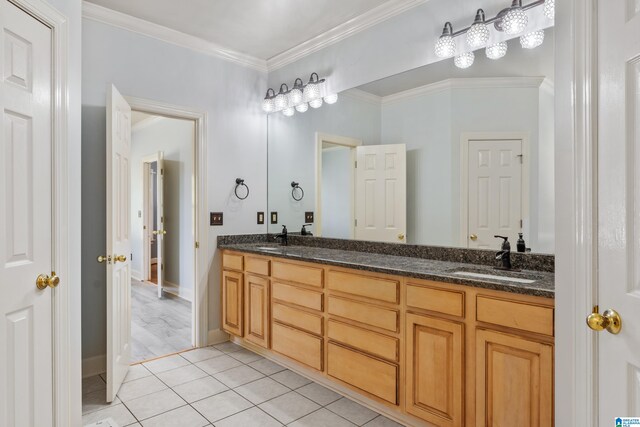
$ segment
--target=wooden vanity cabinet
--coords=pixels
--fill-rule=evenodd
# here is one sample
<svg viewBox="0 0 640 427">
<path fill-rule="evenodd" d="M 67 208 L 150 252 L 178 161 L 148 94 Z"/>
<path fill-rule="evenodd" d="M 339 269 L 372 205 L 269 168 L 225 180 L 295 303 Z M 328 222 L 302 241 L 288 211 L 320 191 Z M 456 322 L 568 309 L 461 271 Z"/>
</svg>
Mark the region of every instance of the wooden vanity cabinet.
<svg viewBox="0 0 640 427">
<path fill-rule="evenodd" d="M 269 279 L 251 274 L 245 274 L 245 301 L 244 306 L 245 310 L 245 339 L 264 348 L 269 348 L 269 312 L 270 300 L 269 296 L 270 292 Z"/>
<path fill-rule="evenodd" d="M 243 297 L 243 274 L 240 272 L 227 270 L 223 270 L 222 279 L 222 326 L 224 330 L 231 334 L 241 337 L 243 336 L 243 310 L 244 306 Z"/>
</svg>

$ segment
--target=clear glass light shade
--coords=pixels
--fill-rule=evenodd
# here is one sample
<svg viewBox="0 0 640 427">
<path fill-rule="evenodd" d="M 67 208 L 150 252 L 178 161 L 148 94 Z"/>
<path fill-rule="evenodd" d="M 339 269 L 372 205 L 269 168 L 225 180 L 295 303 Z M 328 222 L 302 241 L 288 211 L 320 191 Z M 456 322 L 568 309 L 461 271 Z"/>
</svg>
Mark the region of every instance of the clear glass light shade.
<svg viewBox="0 0 640 427">
<path fill-rule="evenodd" d="M 466 40 L 468 45 L 472 48 L 479 48 L 485 46 L 490 36 L 490 32 L 485 23 L 477 23 L 472 25 L 469 29 L 466 34 Z"/>
<path fill-rule="evenodd" d="M 309 102 L 309 105 L 313 108 L 320 108 L 323 104 L 323 99 L 321 98 L 316 98 Z"/>
<path fill-rule="evenodd" d="M 546 17 L 549 19 L 553 20 L 555 16 L 555 0 L 546 0 L 544 4 L 543 10 Z"/>
<path fill-rule="evenodd" d="M 506 55 L 508 46 L 506 42 L 500 42 L 487 47 L 485 51 L 487 58 L 494 60 L 500 59 Z"/>
<path fill-rule="evenodd" d="M 283 110 L 283 114 L 288 117 L 290 117 L 294 115 L 295 113 L 295 109 L 292 107 L 288 107 Z"/>
<path fill-rule="evenodd" d="M 522 33 L 525 29 L 528 23 L 528 17 L 526 13 L 520 7 L 516 7 L 510 9 L 505 15 L 502 20 L 502 27 L 504 32 L 508 35 L 516 35 Z"/>
<path fill-rule="evenodd" d="M 288 105 L 288 96 L 283 93 L 279 93 L 275 98 L 274 105 L 275 103 L 275 109 L 279 111 L 287 107 Z"/>
<path fill-rule="evenodd" d="M 532 32 L 521 36 L 520 41 L 521 47 L 527 49 L 531 49 L 535 48 L 539 46 L 543 43 L 544 39 L 544 33 L 543 29 L 538 31 Z"/>
<path fill-rule="evenodd" d="M 299 88 L 295 88 L 290 91 L 288 95 L 290 104 L 288 105 L 296 105 L 302 102 L 303 96 L 303 92 Z"/>
<path fill-rule="evenodd" d="M 324 102 L 331 105 L 336 103 L 338 99 L 338 95 L 336 94 L 330 94 L 324 97 Z"/>
<path fill-rule="evenodd" d="M 320 97 L 320 86 L 314 83 L 310 83 L 305 87 L 303 96 L 303 100 L 306 102 L 316 99 Z"/>
<path fill-rule="evenodd" d="M 275 103 L 273 98 L 265 98 L 263 101 L 262 106 L 263 110 L 267 113 L 271 113 L 271 112 L 275 111 Z"/>
<path fill-rule="evenodd" d="M 451 36 L 446 35 L 440 37 L 437 41 L 435 45 L 435 53 L 437 57 L 442 58 L 447 58 L 455 55 L 456 49 L 456 43 Z"/>
<path fill-rule="evenodd" d="M 454 62 L 457 67 L 463 69 L 470 67 L 474 62 L 475 56 L 473 52 L 465 52 L 455 57 Z"/>
<path fill-rule="evenodd" d="M 307 111 L 309 107 L 310 106 L 306 103 L 302 103 L 298 105 L 294 108 L 300 113 L 303 113 Z"/>
</svg>

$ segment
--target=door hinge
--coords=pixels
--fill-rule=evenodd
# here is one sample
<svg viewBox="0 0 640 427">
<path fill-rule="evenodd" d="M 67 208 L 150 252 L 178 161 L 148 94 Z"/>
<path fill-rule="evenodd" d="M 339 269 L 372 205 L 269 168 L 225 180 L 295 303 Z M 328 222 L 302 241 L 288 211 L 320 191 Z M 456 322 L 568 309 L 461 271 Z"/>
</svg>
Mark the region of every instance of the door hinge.
<svg viewBox="0 0 640 427">
<path fill-rule="evenodd" d="M 161 168 L 160 173 L 162 176 L 164 174 L 164 170 L 165 169 Z"/>
<path fill-rule="evenodd" d="M 356 228 L 358 224 L 358 220 L 356 219 L 355 218 L 354 223 L 354 224 Z"/>
<path fill-rule="evenodd" d="M 523 226 L 523 221 L 521 218 L 520 223 L 520 227 L 522 230 Z"/>
<path fill-rule="evenodd" d="M 164 223 L 164 218 L 162 215 L 160 221 L 162 223 Z"/>
<path fill-rule="evenodd" d="M 196 241 L 195 244 L 195 248 L 198 249 L 199 249 L 199 242 Z"/>
<path fill-rule="evenodd" d="M 358 169 L 357 168 L 357 165 L 358 163 L 359 162 L 355 161 L 354 168 Z"/>
</svg>

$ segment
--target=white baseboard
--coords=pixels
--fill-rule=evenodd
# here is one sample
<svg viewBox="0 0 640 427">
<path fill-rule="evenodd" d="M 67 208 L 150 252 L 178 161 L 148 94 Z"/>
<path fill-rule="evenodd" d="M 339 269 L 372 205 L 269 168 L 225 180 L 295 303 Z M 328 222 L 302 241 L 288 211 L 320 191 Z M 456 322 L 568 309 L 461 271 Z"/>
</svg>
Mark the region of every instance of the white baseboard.
<svg viewBox="0 0 640 427">
<path fill-rule="evenodd" d="M 216 329 L 218 330 L 209 330 L 208 333 L 208 345 L 213 345 L 225 342 L 229 340 L 229 334 L 222 330 L 220 329 Z"/>
<path fill-rule="evenodd" d="M 88 358 L 82 360 L 82 377 L 84 378 L 101 374 L 106 372 L 106 355 L 100 355 Z"/>
<path fill-rule="evenodd" d="M 143 281 L 142 279 L 142 275 L 139 271 L 133 270 L 131 272 L 131 277 L 135 280 L 139 281 Z"/>
<path fill-rule="evenodd" d="M 168 292 L 190 302 L 193 302 L 193 289 L 187 289 L 179 285 L 165 280 L 163 284 L 163 291 Z"/>
</svg>

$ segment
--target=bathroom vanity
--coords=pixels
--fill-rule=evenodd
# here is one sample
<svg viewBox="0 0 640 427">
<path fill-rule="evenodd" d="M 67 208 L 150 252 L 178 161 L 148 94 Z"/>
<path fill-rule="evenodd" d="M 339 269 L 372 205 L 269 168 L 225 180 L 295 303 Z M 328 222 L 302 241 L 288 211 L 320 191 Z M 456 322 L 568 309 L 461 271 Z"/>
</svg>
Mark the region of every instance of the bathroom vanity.
<svg viewBox="0 0 640 427">
<path fill-rule="evenodd" d="M 339 391 L 407 425 L 464 426 L 553 426 L 554 290 L 553 273 L 540 271 L 498 272 L 489 266 L 335 249 L 300 246 L 254 244 L 222 244 L 222 325 L 237 342 L 300 373 Z"/>
</svg>

